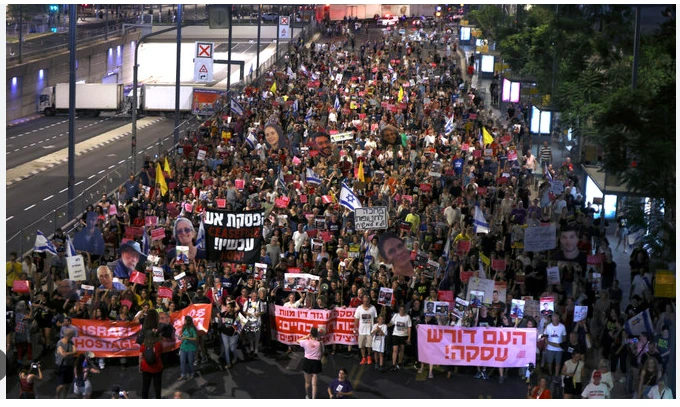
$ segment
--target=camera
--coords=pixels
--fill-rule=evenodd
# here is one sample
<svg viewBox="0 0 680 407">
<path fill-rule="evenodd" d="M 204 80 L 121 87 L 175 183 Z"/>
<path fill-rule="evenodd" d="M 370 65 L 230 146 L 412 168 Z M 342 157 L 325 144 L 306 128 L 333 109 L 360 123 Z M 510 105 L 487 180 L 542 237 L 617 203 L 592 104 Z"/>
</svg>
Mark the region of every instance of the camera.
<svg viewBox="0 0 680 407">
<path fill-rule="evenodd" d="M 38 363 L 32 363 L 31 365 L 31 369 L 38 369 L 40 366 L 40 364 Z"/>
<path fill-rule="evenodd" d="M 122 398 L 126 397 L 126 392 L 124 390 L 120 390 L 118 394 L 120 398 Z"/>
</svg>

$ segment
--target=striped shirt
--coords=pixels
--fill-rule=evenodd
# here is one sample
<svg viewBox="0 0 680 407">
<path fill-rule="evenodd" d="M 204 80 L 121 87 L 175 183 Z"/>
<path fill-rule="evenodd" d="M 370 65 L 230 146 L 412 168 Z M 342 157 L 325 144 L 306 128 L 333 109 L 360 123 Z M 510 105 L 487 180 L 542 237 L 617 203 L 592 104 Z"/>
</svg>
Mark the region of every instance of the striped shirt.
<svg viewBox="0 0 680 407">
<path fill-rule="evenodd" d="M 549 146 L 542 146 L 540 149 L 539 155 L 541 163 L 542 162 L 546 162 L 550 163 L 552 158 L 551 147 Z"/>
</svg>

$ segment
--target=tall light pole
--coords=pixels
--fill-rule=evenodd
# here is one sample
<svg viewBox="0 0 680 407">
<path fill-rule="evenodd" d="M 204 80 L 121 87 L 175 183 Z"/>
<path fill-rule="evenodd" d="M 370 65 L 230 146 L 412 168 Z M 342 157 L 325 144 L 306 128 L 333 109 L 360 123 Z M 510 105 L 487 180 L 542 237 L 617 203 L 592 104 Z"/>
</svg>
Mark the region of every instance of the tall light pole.
<svg viewBox="0 0 680 407">
<path fill-rule="evenodd" d="M 74 219 L 74 192 L 75 176 L 74 172 L 75 150 L 75 116 L 76 94 L 76 74 L 75 70 L 76 62 L 76 23 L 77 18 L 75 5 L 70 5 L 69 22 L 70 24 L 69 37 L 69 121 L 68 128 L 69 132 L 68 137 L 68 203 L 67 207 L 68 215 L 68 219 Z"/>
<path fill-rule="evenodd" d="M 174 145 L 177 145 L 179 141 L 180 103 L 180 73 L 181 65 L 180 61 L 181 49 L 181 35 L 182 5 L 179 3 L 177 10 L 176 27 L 177 31 L 176 40 L 177 47 L 176 54 L 176 72 L 175 95 L 175 116 L 173 137 Z"/>
</svg>

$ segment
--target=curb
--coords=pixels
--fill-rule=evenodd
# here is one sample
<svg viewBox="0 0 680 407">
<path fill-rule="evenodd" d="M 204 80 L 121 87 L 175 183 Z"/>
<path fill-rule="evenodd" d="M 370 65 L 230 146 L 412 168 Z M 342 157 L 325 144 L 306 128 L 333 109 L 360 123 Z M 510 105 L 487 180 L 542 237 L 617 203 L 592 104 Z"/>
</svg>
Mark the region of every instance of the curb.
<svg viewBox="0 0 680 407">
<path fill-rule="evenodd" d="M 43 117 L 42 115 L 36 115 L 29 116 L 22 118 L 13 120 L 6 125 L 6 128 L 11 128 L 17 126 L 17 125 L 27 123 L 37 119 Z"/>
<path fill-rule="evenodd" d="M 20 177 L 16 178 L 12 180 L 7 180 L 6 187 L 10 187 L 14 184 L 50 169 L 58 165 L 63 164 L 68 162 L 68 158 L 65 158 L 56 163 L 52 163 L 35 170 L 30 171 L 30 172 Z M 104 142 L 98 144 L 87 149 L 76 152 L 76 157 L 87 153 L 109 144 L 122 138 L 130 135 L 132 132 L 127 132 L 111 138 Z M 156 123 L 162 119 L 158 118 L 147 124 L 143 126 L 138 127 L 138 130 L 147 127 Z"/>
</svg>

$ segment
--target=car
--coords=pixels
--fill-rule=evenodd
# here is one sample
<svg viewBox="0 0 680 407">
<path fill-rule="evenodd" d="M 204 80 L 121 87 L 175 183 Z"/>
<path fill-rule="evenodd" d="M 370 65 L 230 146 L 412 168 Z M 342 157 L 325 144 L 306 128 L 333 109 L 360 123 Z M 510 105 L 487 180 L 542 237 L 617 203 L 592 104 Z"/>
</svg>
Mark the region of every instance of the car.
<svg viewBox="0 0 680 407">
<path fill-rule="evenodd" d="M 393 16 L 387 15 L 377 20 L 377 25 L 380 26 L 391 26 L 395 25 L 399 22 L 399 18 L 396 16 Z"/>
</svg>

